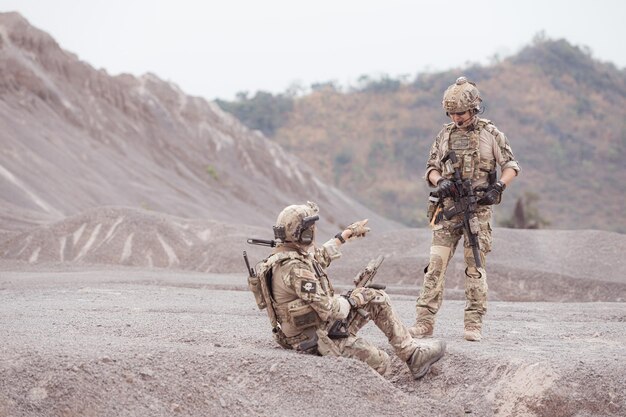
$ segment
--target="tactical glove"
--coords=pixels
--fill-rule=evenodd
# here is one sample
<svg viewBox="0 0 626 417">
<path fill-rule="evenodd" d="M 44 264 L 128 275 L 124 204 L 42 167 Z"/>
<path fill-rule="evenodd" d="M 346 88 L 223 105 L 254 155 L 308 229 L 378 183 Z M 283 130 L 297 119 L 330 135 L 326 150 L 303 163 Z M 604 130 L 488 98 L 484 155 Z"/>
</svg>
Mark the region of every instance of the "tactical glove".
<svg viewBox="0 0 626 417">
<path fill-rule="evenodd" d="M 336 300 L 336 307 L 332 318 L 338 320 L 342 320 L 346 318 L 349 314 L 352 308 L 352 304 L 348 298 L 342 295 L 340 296 L 335 296 Z"/>
<path fill-rule="evenodd" d="M 371 288 L 363 287 L 360 287 L 353 289 L 348 298 L 350 303 L 352 307 L 358 308 L 362 307 L 366 305 L 373 299 L 377 296 L 376 290 Z"/>
<path fill-rule="evenodd" d="M 497 181 L 497 182 L 488 186 L 482 198 L 478 200 L 478 205 L 490 205 L 499 204 L 501 200 L 501 193 L 505 190 L 506 186 L 502 181 Z"/>
<path fill-rule="evenodd" d="M 366 219 L 359 221 L 352 224 L 347 227 L 347 229 L 351 231 L 351 235 L 350 238 L 357 237 L 363 237 L 371 230 L 368 226 L 367 228 L 366 225 L 369 219 Z"/>
<path fill-rule="evenodd" d="M 452 197 L 457 194 L 456 186 L 454 184 L 451 180 L 442 177 L 439 179 L 437 184 L 439 196 L 442 198 L 447 197 Z"/>
</svg>

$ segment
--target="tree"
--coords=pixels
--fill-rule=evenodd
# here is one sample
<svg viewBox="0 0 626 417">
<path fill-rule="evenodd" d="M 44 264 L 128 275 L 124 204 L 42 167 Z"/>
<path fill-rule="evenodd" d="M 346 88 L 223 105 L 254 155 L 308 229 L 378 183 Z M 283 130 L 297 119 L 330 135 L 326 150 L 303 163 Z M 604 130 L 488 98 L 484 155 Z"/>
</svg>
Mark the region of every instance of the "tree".
<svg viewBox="0 0 626 417">
<path fill-rule="evenodd" d="M 532 192 L 526 192 L 523 196 L 518 198 L 513 211 L 513 215 L 508 219 L 500 223 L 504 227 L 520 229 L 539 229 L 549 225 L 551 223 L 542 217 L 539 213 L 535 204 L 539 201 L 539 196 Z"/>
</svg>

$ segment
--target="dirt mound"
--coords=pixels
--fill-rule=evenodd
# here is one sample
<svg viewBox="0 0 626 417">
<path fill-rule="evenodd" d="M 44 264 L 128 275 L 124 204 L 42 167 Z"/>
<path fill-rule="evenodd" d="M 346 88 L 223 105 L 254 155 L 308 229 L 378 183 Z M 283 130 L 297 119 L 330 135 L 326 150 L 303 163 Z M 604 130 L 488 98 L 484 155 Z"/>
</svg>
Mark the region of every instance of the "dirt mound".
<svg viewBox="0 0 626 417">
<path fill-rule="evenodd" d="M 218 275 L 167 269 L 77 265 L 40 270 L 39 265 L 6 266 L 0 261 L 0 338 L 3 342 L 0 358 L 0 416 L 31 417 L 46 415 L 220 416 L 225 415 L 290 416 L 303 414 L 344 416 L 355 414 L 390 416 L 436 415 L 441 416 L 622 416 L 626 408 L 622 377 L 626 371 L 626 317 L 622 303 L 525 303 L 491 302 L 481 343 L 469 343 L 462 339 L 463 301 L 446 300 L 439 314 L 434 336 L 447 342 L 447 353 L 421 381 L 413 381 L 405 364 L 393 354 L 383 334 L 371 324 L 363 329 L 362 336 L 388 352 L 393 359 L 390 371 L 383 378 L 358 360 L 302 355 L 275 346 L 266 313 L 257 309 L 243 275 Z M 406 324 L 414 320 L 415 296 L 397 295 L 402 291 L 391 285 L 392 303 Z"/>
<path fill-rule="evenodd" d="M 23 261 L 30 263 L 101 264 L 187 269 L 208 272 L 212 271 L 231 272 L 232 266 L 222 260 L 232 258 L 226 254 L 246 240 L 246 236 L 256 230 L 249 226 L 228 224 L 212 221 L 189 220 L 139 209 L 114 207 L 105 207 L 90 210 L 57 223 L 14 236 L 0 245 L 1 258 Z"/>
<path fill-rule="evenodd" d="M 68 265 L 102 264 L 168 268 L 206 272 L 239 273 L 245 271 L 241 252 L 248 251 L 252 263 L 261 260 L 271 252 L 270 248 L 246 245 L 247 237 L 271 239 L 270 225 L 265 228 L 196 219 L 186 219 L 145 210 L 119 207 L 104 207 L 90 210 L 56 223 L 9 237 L 0 243 L 0 258 L 42 265 L 58 263 Z M 490 299 L 512 301 L 626 301 L 626 263 L 620 253 L 626 245 L 626 236 L 616 233 L 592 231 L 548 231 L 496 229 L 494 233 L 494 250 L 488 259 Z M 331 274 L 335 282 L 346 285 L 367 262 L 381 254 L 386 257 L 377 277 L 377 281 L 403 287 L 406 294 L 416 294 L 421 285 L 424 268 L 428 262 L 430 231 L 422 229 L 406 229 L 378 234 L 375 228 L 367 238 L 353 241 L 343 247 L 344 259 L 333 267 Z M 446 299 L 464 299 L 464 265 L 458 253 L 449 266 L 446 287 Z M 320 242 L 330 237 L 320 232 Z"/>
<path fill-rule="evenodd" d="M 626 244 L 626 235 L 601 231 L 551 231 L 496 228 L 493 233 L 494 240 L 493 251 L 488 255 L 487 266 L 490 299 L 512 301 L 626 301 L 626 261 L 622 254 Z M 343 247 L 344 260 L 333 269 L 333 276 L 346 283 L 365 265 L 365 260 L 383 254 L 386 258 L 377 276 L 377 281 L 403 286 L 408 293 L 415 293 L 423 281 L 423 269 L 427 266 L 431 234 L 428 229 L 408 229 L 376 234 Z M 464 265 L 461 252 L 457 249 L 446 274 L 446 297 L 452 299 L 464 299 Z"/>
</svg>

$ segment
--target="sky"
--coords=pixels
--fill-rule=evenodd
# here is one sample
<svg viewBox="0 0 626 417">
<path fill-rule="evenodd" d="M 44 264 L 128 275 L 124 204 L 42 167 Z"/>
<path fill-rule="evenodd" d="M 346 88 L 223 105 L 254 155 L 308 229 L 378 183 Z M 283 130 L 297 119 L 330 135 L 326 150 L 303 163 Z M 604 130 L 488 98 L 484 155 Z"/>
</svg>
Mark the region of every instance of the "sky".
<svg viewBox="0 0 626 417">
<path fill-rule="evenodd" d="M 33 25 L 53 36 L 62 47 L 98 69 L 104 68 L 109 74 L 131 73 L 138 76 L 150 72 L 167 81 L 175 83 L 188 94 L 212 100 L 218 98 L 232 101 L 238 92 L 268 91 L 276 94 L 298 85 L 306 88 L 312 84 L 332 81 L 341 86 L 355 85 L 361 75 L 373 78 L 382 76 L 414 78 L 420 72 L 434 72 L 462 67 L 469 63 L 489 64 L 496 56 L 503 57 L 516 53 L 542 32 L 549 39 L 565 39 L 574 45 L 588 48 L 594 58 L 615 64 L 619 68 L 626 68 L 626 1 L 620 0 L 518 0 L 432 1 L 418 0 L 319 0 L 313 1 L 277 0 L 0 0 L 0 12 L 17 11 Z"/>
</svg>

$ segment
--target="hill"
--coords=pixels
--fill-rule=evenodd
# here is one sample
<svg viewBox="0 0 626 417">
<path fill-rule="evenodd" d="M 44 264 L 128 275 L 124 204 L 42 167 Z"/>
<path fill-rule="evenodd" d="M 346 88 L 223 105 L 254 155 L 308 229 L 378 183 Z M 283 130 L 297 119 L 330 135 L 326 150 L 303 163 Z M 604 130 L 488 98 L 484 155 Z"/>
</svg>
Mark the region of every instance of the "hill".
<svg viewBox="0 0 626 417">
<path fill-rule="evenodd" d="M 93 68 L 59 46 L 53 38 L 32 26 L 17 13 L 1 13 L 0 18 L 0 197 L 0 234 L 13 234 L 100 206 L 126 206 L 188 218 L 199 218 L 239 224 L 262 225 L 271 238 L 271 228 L 280 210 L 286 205 L 311 200 L 319 203 L 322 213 L 321 229 L 329 234 L 358 219 L 369 218 L 378 228 L 387 229 L 401 226 L 374 213 L 334 187 L 326 185 L 303 161 L 288 153 L 279 145 L 248 129 L 213 103 L 186 94 L 175 85 L 150 74 L 138 77 L 125 74 L 114 77 Z"/>
<path fill-rule="evenodd" d="M 506 192 L 504 202 L 496 211 L 495 222 L 501 224 L 511 216 L 514 204 L 521 197 L 536 199 L 538 212 L 555 229 L 601 229 L 626 233 L 626 217 L 623 204 L 626 187 L 626 71 L 593 59 L 589 51 L 564 41 L 539 38 L 517 54 L 488 66 L 475 65 L 439 73 L 418 74 L 414 80 L 407 82 L 385 77 L 374 79 L 364 76 L 359 87 L 345 91 L 331 82 L 315 86 L 314 91 L 303 96 L 291 96 L 287 93 L 273 96 L 261 92 L 251 97 L 242 95 L 237 102 L 217 102 L 253 129 L 261 129 L 275 141 L 313 165 L 326 180 L 389 217 L 413 226 L 424 225 L 427 190 L 422 179 L 427 152 L 442 124 L 447 122 L 441 106 L 442 91 L 461 74 L 478 83 L 486 110 L 482 117 L 493 120 L 508 137 L 523 170 L 522 174 Z"/>
</svg>

